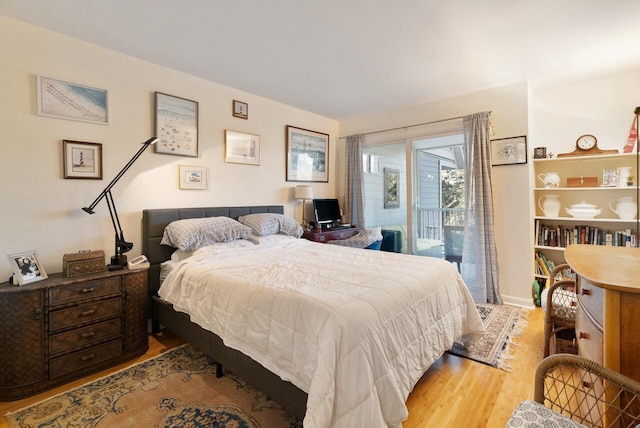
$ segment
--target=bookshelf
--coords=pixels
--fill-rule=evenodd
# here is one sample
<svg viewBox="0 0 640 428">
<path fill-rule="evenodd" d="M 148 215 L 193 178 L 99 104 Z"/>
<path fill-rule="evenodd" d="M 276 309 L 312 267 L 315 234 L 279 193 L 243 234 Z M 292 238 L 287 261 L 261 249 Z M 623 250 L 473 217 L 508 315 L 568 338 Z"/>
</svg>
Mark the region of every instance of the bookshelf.
<svg viewBox="0 0 640 428">
<path fill-rule="evenodd" d="M 638 173 L 635 153 L 621 154 L 578 156 L 533 160 L 533 165 L 535 185 L 533 191 L 535 211 L 534 220 L 534 249 L 535 277 L 543 288 L 548 276 L 543 263 L 548 271 L 554 266 L 565 262 L 564 253 L 566 246 L 579 243 L 597 245 L 624 246 L 638 246 L 637 238 L 638 222 L 635 217 L 622 219 L 613 209 L 620 198 L 632 199 L 637 214 L 638 206 L 637 193 Z M 570 215 L 567 211 L 572 205 L 585 203 L 597 206 L 598 214 L 592 217 L 581 218 Z M 560 202 L 560 209 L 557 215 L 547 216 L 543 210 L 543 204 L 549 197 Z M 622 186 L 618 186 L 615 181 L 618 171 L 630 173 L 634 184 Z M 544 186 L 543 178 L 550 174 L 556 173 L 560 179 L 557 187 Z M 577 187 L 569 186 L 569 182 L 579 185 Z"/>
</svg>

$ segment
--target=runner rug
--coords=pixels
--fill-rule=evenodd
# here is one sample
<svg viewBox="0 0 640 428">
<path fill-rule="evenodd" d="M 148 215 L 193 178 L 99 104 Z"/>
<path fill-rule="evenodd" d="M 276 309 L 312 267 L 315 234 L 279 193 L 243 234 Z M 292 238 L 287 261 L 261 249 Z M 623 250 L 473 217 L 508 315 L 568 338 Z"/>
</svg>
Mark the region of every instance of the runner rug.
<svg viewBox="0 0 640 428">
<path fill-rule="evenodd" d="M 232 374 L 227 373 L 221 378 L 215 377 L 215 365 L 208 363 L 205 356 L 190 345 L 182 345 L 161 355 L 21 410 L 6 415 L 10 427 L 138 427 L 226 427 L 249 428 L 302 428 L 302 422 L 286 412 L 282 407 Z"/>
<path fill-rule="evenodd" d="M 479 339 L 470 348 L 465 348 L 463 344 L 458 342 L 448 352 L 452 354 L 483 363 L 507 371 L 511 371 L 510 361 L 513 357 L 510 353 L 510 347 L 514 338 L 522 334 L 527 325 L 526 315 L 523 309 L 508 305 L 476 304 L 487 333 Z"/>
</svg>

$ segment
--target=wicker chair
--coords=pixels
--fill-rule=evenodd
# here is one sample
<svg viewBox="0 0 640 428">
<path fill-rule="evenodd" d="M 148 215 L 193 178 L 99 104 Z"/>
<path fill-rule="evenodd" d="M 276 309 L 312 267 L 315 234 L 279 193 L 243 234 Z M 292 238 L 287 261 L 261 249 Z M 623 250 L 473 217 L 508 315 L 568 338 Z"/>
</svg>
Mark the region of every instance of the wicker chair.
<svg viewBox="0 0 640 428">
<path fill-rule="evenodd" d="M 549 356 L 550 350 L 550 341 L 556 338 L 557 333 L 564 330 L 575 330 L 575 317 L 577 300 L 575 274 L 571 270 L 568 264 L 562 264 L 555 267 L 550 274 L 550 285 L 547 292 L 546 299 L 546 305 L 544 323 L 544 357 Z M 564 272 L 571 272 L 568 276 Z M 558 281 L 557 277 L 563 278 Z"/>
<path fill-rule="evenodd" d="M 634 428 L 640 425 L 640 383 L 621 374 L 582 357 L 570 354 L 558 354 L 547 357 L 540 362 L 535 372 L 534 401 L 524 400 L 513 412 L 505 427 L 509 428 L 522 427 L 563 427 Z"/>
</svg>

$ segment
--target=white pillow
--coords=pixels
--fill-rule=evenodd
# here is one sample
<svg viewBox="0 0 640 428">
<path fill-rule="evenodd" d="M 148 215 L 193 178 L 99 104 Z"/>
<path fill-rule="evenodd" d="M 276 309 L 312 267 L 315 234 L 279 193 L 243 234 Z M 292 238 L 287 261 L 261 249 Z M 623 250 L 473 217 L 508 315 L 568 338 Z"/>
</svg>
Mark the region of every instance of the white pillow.
<svg viewBox="0 0 640 428">
<path fill-rule="evenodd" d="M 252 242 L 254 244 L 258 245 L 262 245 L 279 242 L 287 241 L 297 239 L 295 236 L 286 235 L 278 233 L 279 234 L 275 234 L 264 236 L 259 236 L 252 234 L 248 237 L 248 241 Z"/>
<path fill-rule="evenodd" d="M 289 235 L 298 238 L 303 235 L 303 229 L 294 219 L 283 215 L 284 214 L 266 213 L 257 213 L 238 217 L 238 221 L 243 224 L 250 227 L 255 235 L 260 236 L 265 236 L 279 233 Z"/>
<path fill-rule="evenodd" d="M 238 239 L 233 241 L 227 242 L 223 242 L 215 243 L 208 245 L 208 246 L 223 250 L 226 249 L 232 249 L 246 247 L 253 247 L 255 243 L 254 243 L 249 239 Z M 172 254 L 171 259 L 173 261 L 181 261 L 193 255 L 196 251 L 185 251 L 178 249 Z"/>
<path fill-rule="evenodd" d="M 166 226 L 164 232 L 161 244 L 174 247 L 184 251 L 194 251 L 204 246 L 221 242 L 229 242 L 238 239 L 245 239 L 251 234 L 251 228 L 241 224 L 237 221 L 228 217 L 211 217 L 205 218 L 186 219 L 175 221 Z"/>
</svg>

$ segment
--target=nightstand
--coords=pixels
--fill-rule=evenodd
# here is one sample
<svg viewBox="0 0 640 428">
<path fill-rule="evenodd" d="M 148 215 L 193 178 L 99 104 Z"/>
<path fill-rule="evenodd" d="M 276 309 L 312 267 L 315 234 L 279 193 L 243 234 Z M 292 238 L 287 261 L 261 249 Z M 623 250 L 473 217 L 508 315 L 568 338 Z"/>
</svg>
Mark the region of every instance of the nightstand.
<svg viewBox="0 0 640 428">
<path fill-rule="evenodd" d="M 0 400 L 14 400 L 29 396 L 144 354 L 148 348 L 147 314 L 148 310 L 148 269 L 132 270 L 126 269 L 120 271 L 106 272 L 69 278 L 63 277 L 61 273 L 51 275 L 45 280 L 22 286 L 15 286 L 4 283 L 0 284 L 0 340 L 3 349 L 0 355 Z"/>
</svg>

